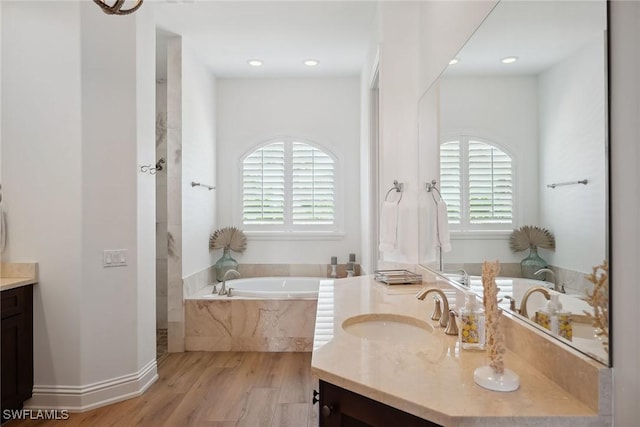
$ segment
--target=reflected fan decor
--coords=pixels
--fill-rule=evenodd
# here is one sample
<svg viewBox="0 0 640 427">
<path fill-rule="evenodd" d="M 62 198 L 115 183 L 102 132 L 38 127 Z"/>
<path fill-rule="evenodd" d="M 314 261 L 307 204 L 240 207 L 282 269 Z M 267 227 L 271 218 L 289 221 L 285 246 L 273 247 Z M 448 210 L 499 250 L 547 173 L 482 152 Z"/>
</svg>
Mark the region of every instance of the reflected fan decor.
<svg viewBox="0 0 640 427">
<path fill-rule="evenodd" d="M 125 4 L 128 0 L 114 0 L 110 1 L 106 0 L 93 0 L 106 14 L 115 15 L 127 15 L 132 13 L 139 9 L 142 6 L 143 0 L 132 0 L 129 2 L 134 2 L 134 5 L 130 7 L 125 9 Z"/>
<path fill-rule="evenodd" d="M 223 281 L 224 274 L 229 270 L 237 270 L 238 266 L 238 262 L 228 252 L 233 251 L 238 253 L 242 253 L 246 250 L 247 240 L 244 232 L 236 227 L 225 227 L 215 231 L 210 237 L 209 242 L 209 247 L 211 250 L 218 249 L 223 249 L 223 255 L 215 264 L 216 279 L 220 282 Z"/>
<path fill-rule="evenodd" d="M 542 276 L 536 276 L 535 274 L 538 270 L 548 267 L 548 263 L 538 255 L 537 248 L 540 247 L 546 249 L 555 250 L 555 239 L 553 234 L 548 230 L 544 228 L 536 226 L 524 226 L 513 231 L 510 237 L 509 245 L 512 252 L 519 252 L 528 249 L 530 250 L 529 255 L 521 261 L 521 269 L 522 277 L 533 279 L 541 279 L 546 278 L 546 275 Z"/>
</svg>

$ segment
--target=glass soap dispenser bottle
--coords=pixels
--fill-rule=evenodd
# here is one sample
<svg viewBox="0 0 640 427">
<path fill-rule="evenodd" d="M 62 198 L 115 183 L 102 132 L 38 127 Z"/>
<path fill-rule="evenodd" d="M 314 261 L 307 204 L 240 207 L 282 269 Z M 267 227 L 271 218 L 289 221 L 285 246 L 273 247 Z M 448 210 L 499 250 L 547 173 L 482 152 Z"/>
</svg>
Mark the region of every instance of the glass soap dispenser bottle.
<svg viewBox="0 0 640 427">
<path fill-rule="evenodd" d="M 560 295 L 556 293 L 552 293 L 546 307 L 538 310 L 535 314 L 535 322 L 540 325 L 549 330 L 554 334 L 564 338 L 572 342 L 572 313 L 569 311 L 564 311 L 561 303 L 559 300 Z"/>
<path fill-rule="evenodd" d="M 476 295 L 469 292 L 466 296 L 466 302 L 464 307 L 460 312 L 460 322 L 461 326 L 459 330 L 459 338 L 462 349 L 475 350 L 481 350 L 485 348 L 485 314 L 483 308 L 478 305 Z"/>
</svg>

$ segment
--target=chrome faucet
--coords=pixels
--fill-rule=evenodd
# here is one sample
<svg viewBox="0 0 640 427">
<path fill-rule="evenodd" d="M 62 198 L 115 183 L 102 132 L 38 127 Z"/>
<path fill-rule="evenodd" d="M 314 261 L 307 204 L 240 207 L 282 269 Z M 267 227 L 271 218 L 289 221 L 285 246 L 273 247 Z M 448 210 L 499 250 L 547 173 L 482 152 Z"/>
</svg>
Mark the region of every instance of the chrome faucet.
<svg viewBox="0 0 640 427">
<path fill-rule="evenodd" d="M 449 312 L 449 306 L 447 298 L 443 291 L 441 289 L 432 287 L 422 289 L 416 294 L 416 298 L 420 300 L 424 300 L 426 296 L 430 293 L 434 292 L 439 295 L 443 302 L 443 309 L 444 315 L 440 315 L 439 323 L 441 327 L 446 328 L 450 317 Z"/>
<path fill-rule="evenodd" d="M 230 275 L 236 276 L 233 278 L 236 279 L 240 277 L 240 273 L 236 270 L 232 269 L 229 269 L 224 273 L 221 287 L 218 293 L 220 295 L 227 295 L 228 291 L 226 287 L 226 282 L 228 279 Z"/>
<path fill-rule="evenodd" d="M 566 293 L 563 285 L 559 287 L 557 283 L 555 272 L 548 268 L 542 268 L 534 272 L 534 276 L 537 276 L 543 273 L 546 273 L 551 275 L 551 277 L 553 285 L 553 289 L 558 292 L 565 293 Z M 547 276 L 545 276 L 546 280 Z"/>
<path fill-rule="evenodd" d="M 519 314 L 526 318 L 528 318 L 527 306 L 527 302 L 530 295 L 536 292 L 542 293 L 547 300 L 550 300 L 550 294 L 547 288 L 540 286 L 536 286 L 528 289 L 523 296 L 522 300 L 520 305 Z"/>
<path fill-rule="evenodd" d="M 466 287 L 470 287 L 471 284 L 469 274 L 463 269 L 458 269 L 460 270 L 456 270 L 444 272 L 445 277 L 446 276 L 459 275 L 463 276 L 458 280 L 460 280 L 460 284 Z"/>
</svg>

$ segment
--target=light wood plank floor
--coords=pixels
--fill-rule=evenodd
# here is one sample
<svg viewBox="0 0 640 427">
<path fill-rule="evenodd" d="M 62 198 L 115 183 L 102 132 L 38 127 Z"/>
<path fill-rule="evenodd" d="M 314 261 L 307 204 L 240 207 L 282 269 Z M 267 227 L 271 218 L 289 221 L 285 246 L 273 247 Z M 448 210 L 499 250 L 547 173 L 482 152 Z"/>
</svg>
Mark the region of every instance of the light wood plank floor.
<svg viewBox="0 0 640 427">
<path fill-rule="evenodd" d="M 311 353 L 251 353 L 229 352 L 187 352 L 168 354 L 159 361 L 159 378 L 142 396 L 84 413 L 71 414 L 67 421 L 10 421 L 2 427 L 51 426 L 67 427 L 80 426 L 160 426 L 175 427 L 179 426 L 226 427 L 318 427 L 318 407 L 311 404 L 312 391 L 318 388 L 310 373 Z"/>
</svg>

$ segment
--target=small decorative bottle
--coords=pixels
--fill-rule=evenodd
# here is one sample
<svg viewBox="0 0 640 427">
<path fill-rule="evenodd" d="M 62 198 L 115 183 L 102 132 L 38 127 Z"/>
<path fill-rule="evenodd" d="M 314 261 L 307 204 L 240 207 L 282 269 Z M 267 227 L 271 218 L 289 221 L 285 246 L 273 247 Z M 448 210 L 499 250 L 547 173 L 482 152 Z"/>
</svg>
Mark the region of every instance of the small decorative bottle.
<svg viewBox="0 0 640 427">
<path fill-rule="evenodd" d="M 337 258 L 336 256 L 332 256 L 331 259 L 331 268 L 330 277 L 333 278 L 337 278 Z"/>
<path fill-rule="evenodd" d="M 466 302 L 465 306 L 460 312 L 460 317 L 461 327 L 459 330 L 459 337 L 462 349 L 476 349 L 481 350 L 485 348 L 485 317 L 484 310 L 478 306 L 475 294 L 469 293 L 466 297 Z"/>
</svg>

